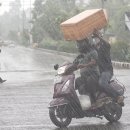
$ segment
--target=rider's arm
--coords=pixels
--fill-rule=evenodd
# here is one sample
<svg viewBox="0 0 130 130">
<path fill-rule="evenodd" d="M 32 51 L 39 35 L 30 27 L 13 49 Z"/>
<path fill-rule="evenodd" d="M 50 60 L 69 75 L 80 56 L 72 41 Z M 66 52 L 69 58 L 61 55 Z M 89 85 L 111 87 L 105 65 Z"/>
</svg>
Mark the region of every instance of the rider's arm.
<svg viewBox="0 0 130 130">
<path fill-rule="evenodd" d="M 90 67 L 97 64 L 98 56 L 96 49 L 95 51 L 94 49 L 91 53 L 89 59 L 90 57 L 90 61 L 88 63 L 84 64 L 80 64 L 76 67 L 79 69 L 85 68 L 86 67 Z"/>
<path fill-rule="evenodd" d="M 75 65 L 79 64 L 80 60 L 80 59 L 84 58 L 84 55 L 81 54 L 77 56 L 73 62 L 74 66 Z"/>
<path fill-rule="evenodd" d="M 96 36 L 100 39 L 100 43 L 102 43 L 106 45 L 107 47 L 111 47 L 110 46 L 109 42 L 108 42 L 99 35 Z"/>
<path fill-rule="evenodd" d="M 88 64 L 79 64 L 77 67 L 77 69 L 81 69 L 86 67 L 90 67 L 96 64 L 96 60 L 92 59 Z"/>
<path fill-rule="evenodd" d="M 109 41 L 108 43 L 104 38 L 103 40 L 103 38 L 98 31 L 99 30 L 95 30 L 93 34 L 95 37 L 99 38 L 100 42 L 99 41 L 100 45 L 102 43 L 108 47 L 110 47 Z"/>
</svg>

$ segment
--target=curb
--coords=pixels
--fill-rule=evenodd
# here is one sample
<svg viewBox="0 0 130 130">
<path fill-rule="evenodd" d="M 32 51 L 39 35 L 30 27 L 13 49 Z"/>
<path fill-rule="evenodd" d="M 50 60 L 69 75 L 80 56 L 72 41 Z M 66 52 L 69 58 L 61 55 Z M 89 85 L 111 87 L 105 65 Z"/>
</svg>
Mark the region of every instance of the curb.
<svg viewBox="0 0 130 130">
<path fill-rule="evenodd" d="M 130 69 L 130 63 L 124 62 L 122 62 L 112 61 L 113 67 L 119 68 Z"/>
<path fill-rule="evenodd" d="M 54 53 L 58 55 L 71 56 L 72 57 L 76 56 L 76 54 L 64 52 L 57 51 L 55 50 L 51 50 L 40 48 L 36 48 L 37 50 L 46 51 L 44 52 Z M 122 62 L 112 61 L 113 67 L 117 68 L 130 69 L 130 63 L 126 62 Z"/>
</svg>

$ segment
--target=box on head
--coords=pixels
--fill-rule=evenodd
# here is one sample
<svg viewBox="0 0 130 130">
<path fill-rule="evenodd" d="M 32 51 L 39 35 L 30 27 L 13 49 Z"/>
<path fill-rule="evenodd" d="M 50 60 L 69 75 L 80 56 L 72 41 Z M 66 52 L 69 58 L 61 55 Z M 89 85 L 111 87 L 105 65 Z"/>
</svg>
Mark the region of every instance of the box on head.
<svg viewBox="0 0 130 130">
<path fill-rule="evenodd" d="M 68 40 L 80 40 L 84 39 L 93 33 L 93 31 L 96 27 L 96 29 L 100 29 L 104 28 L 107 24 L 108 19 L 107 15 L 106 10 L 100 9 L 93 9 L 91 10 L 87 10 L 73 17 L 62 23 L 61 24 L 61 29 L 63 33 L 65 39 Z"/>
</svg>

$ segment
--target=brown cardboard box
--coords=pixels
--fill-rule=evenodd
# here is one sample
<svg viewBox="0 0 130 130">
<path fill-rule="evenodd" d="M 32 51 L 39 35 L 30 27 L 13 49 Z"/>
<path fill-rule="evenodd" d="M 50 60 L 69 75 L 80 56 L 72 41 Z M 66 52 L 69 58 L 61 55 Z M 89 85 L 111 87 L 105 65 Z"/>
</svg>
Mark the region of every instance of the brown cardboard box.
<svg viewBox="0 0 130 130">
<path fill-rule="evenodd" d="M 105 26 L 107 25 L 107 15 L 105 10 L 99 9 L 94 9 L 90 10 L 87 10 L 77 15 L 62 23 L 61 24 L 61 29 L 63 33 L 65 39 L 68 40 L 80 40 L 85 38 L 91 34 L 92 34 L 92 33 L 95 28 L 97 29 L 101 29 Z"/>
</svg>

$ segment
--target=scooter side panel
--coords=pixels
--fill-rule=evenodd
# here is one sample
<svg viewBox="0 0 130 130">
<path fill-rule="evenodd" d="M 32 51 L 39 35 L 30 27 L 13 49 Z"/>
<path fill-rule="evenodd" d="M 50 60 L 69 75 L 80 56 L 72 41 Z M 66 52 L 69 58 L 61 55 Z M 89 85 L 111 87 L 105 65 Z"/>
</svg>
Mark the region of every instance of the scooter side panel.
<svg viewBox="0 0 130 130">
<path fill-rule="evenodd" d="M 74 88 L 74 75 L 68 75 L 66 76 L 62 76 L 62 80 L 61 83 L 57 83 L 54 85 L 54 89 L 53 98 L 57 98 L 66 96 L 67 95 L 71 95 L 72 91 Z M 64 91 L 62 91 L 62 89 L 68 80 L 69 82 L 70 80 L 69 87 Z"/>
</svg>

